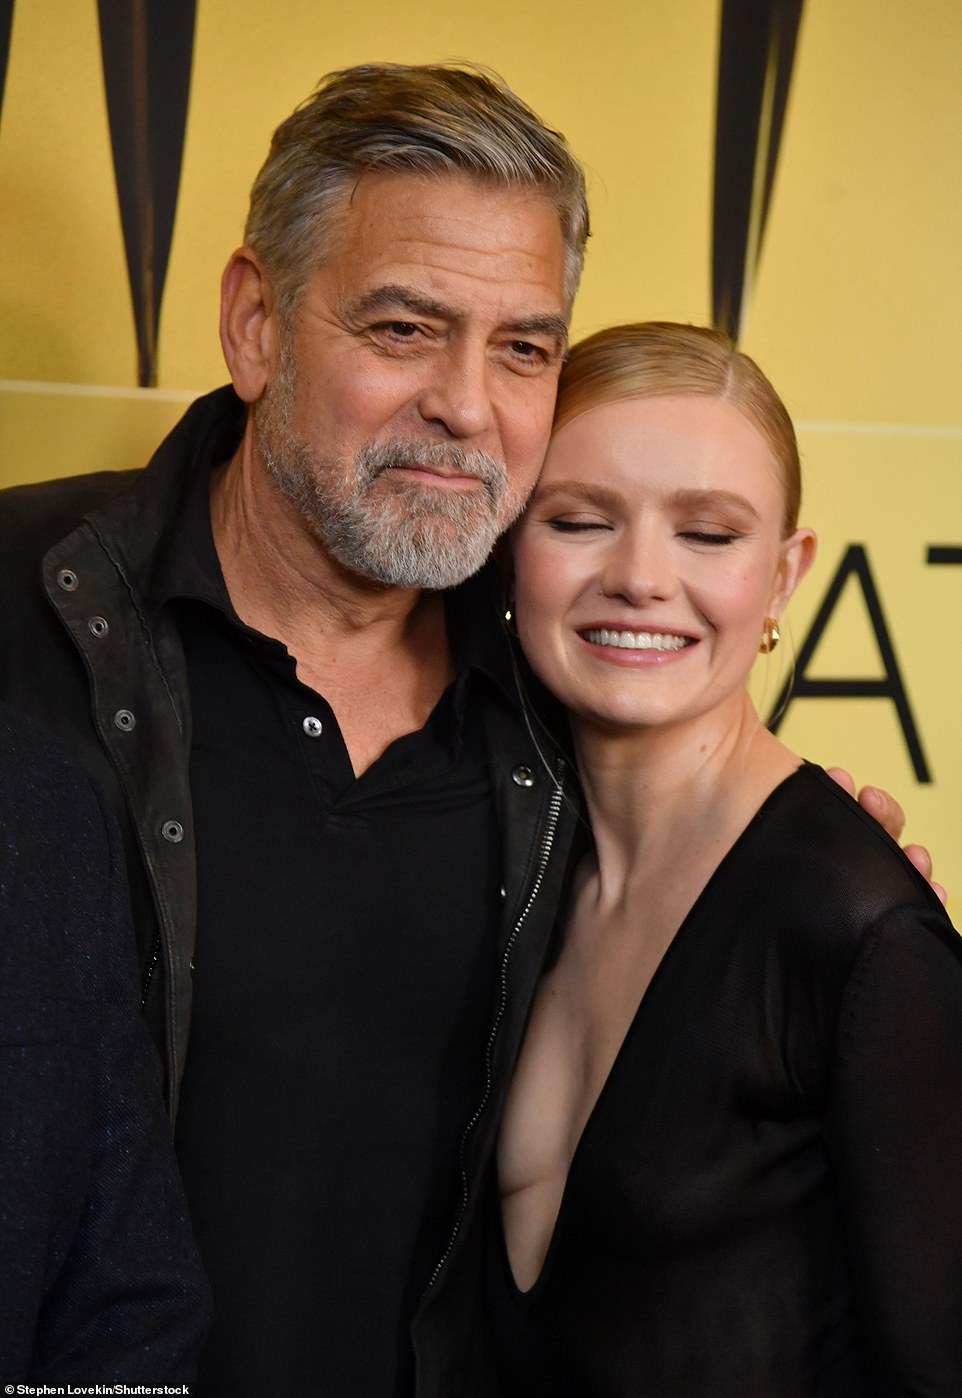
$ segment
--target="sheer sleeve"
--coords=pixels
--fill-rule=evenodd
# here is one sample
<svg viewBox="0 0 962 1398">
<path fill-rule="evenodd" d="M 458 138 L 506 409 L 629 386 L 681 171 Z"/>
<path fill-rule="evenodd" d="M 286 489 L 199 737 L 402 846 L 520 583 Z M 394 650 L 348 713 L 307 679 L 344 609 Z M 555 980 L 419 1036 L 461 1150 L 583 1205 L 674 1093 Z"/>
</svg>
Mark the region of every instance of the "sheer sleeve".
<svg viewBox="0 0 962 1398">
<path fill-rule="evenodd" d="M 871 930 L 848 981 L 840 1015 L 826 1129 L 827 1143 L 837 1180 L 855 1304 L 865 1361 L 874 1381 L 873 1395 L 923 1395 L 927 1398 L 958 1398 L 962 1391 L 962 941 L 939 912 L 904 906 L 885 915 Z"/>
</svg>

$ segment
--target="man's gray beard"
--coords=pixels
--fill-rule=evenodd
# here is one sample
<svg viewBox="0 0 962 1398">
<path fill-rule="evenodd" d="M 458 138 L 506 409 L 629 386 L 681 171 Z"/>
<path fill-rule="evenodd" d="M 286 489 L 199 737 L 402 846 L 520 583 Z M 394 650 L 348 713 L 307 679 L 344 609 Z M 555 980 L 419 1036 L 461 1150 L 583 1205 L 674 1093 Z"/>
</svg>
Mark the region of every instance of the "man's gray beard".
<svg viewBox="0 0 962 1398">
<path fill-rule="evenodd" d="M 438 590 L 459 584 L 483 567 L 499 535 L 516 519 L 524 502 L 509 493 L 506 465 L 484 452 L 463 449 L 460 445 L 401 439 L 364 445 L 355 456 L 353 479 L 344 485 L 335 473 L 337 468 L 324 462 L 289 424 L 294 385 L 283 371 L 255 407 L 255 434 L 260 453 L 278 489 L 296 508 L 318 542 L 339 564 L 376 581 L 398 587 Z M 444 468 L 456 474 L 477 477 L 483 488 L 432 488 L 429 484 L 401 477 L 388 480 L 379 492 L 376 487 L 381 476 L 397 467 Z"/>
</svg>

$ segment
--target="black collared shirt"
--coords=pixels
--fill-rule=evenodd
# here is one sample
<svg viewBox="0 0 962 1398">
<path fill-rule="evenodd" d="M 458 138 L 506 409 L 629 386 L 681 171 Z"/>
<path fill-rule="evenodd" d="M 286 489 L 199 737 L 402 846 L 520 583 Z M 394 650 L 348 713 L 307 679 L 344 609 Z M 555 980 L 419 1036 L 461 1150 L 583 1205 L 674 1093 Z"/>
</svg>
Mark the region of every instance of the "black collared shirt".
<svg viewBox="0 0 962 1398">
<path fill-rule="evenodd" d="M 206 478 L 197 478 L 159 578 L 161 601 L 175 607 L 188 663 L 193 718 L 191 776 L 198 857 L 198 929 L 191 1036 L 176 1141 L 193 1220 L 214 1290 L 216 1320 L 201 1374 L 204 1395 L 318 1394 L 328 1398 L 388 1398 L 411 1391 L 407 1324 L 445 1239 L 454 1199 L 458 1140 L 480 1091 L 483 1042 L 491 1014 L 500 859 L 478 706 L 506 702 L 510 677 L 484 654 L 489 621 L 482 579 L 451 593 L 447 614 L 457 675 L 422 730 L 401 738 L 356 779 L 333 711 L 321 696 L 301 683 L 285 646 L 242 625 L 230 605 L 211 536 Z"/>
</svg>

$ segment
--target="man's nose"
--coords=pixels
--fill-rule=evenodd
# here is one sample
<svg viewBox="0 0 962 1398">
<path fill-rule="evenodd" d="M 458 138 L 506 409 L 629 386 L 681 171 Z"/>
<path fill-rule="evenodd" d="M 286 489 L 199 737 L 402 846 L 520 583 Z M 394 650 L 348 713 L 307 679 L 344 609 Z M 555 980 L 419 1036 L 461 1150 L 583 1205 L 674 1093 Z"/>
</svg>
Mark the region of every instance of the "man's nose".
<svg viewBox="0 0 962 1398">
<path fill-rule="evenodd" d="M 491 376 L 492 368 L 483 347 L 461 344 L 432 360 L 430 377 L 420 392 L 418 407 L 423 421 L 441 426 L 452 437 L 463 440 L 481 437 L 491 429 L 494 419 Z"/>
</svg>

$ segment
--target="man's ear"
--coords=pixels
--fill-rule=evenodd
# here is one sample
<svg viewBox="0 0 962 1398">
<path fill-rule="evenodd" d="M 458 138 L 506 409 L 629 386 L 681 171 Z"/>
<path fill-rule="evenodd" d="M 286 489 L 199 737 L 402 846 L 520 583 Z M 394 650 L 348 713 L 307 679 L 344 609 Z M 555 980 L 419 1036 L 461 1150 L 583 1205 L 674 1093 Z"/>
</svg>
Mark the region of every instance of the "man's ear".
<svg viewBox="0 0 962 1398">
<path fill-rule="evenodd" d="M 817 549 L 817 539 L 814 531 L 808 528 L 800 528 L 782 543 L 780 560 L 776 576 L 775 585 L 768 611 L 776 619 L 782 615 L 795 589 L 809 570 L 814 561 Z"/>
<path fill-rule="evenodd" d="M 245 403 L 252 404 L 260 398 L 267 384 L 276 372 L 278 347 L 276 300 L 272 283 L 256 254 L 250 248 L 242 247 L 233 253 L 223 273 L 221 284 L 220 336 L 224 355 L 236 393 Z"/>
</svg>

